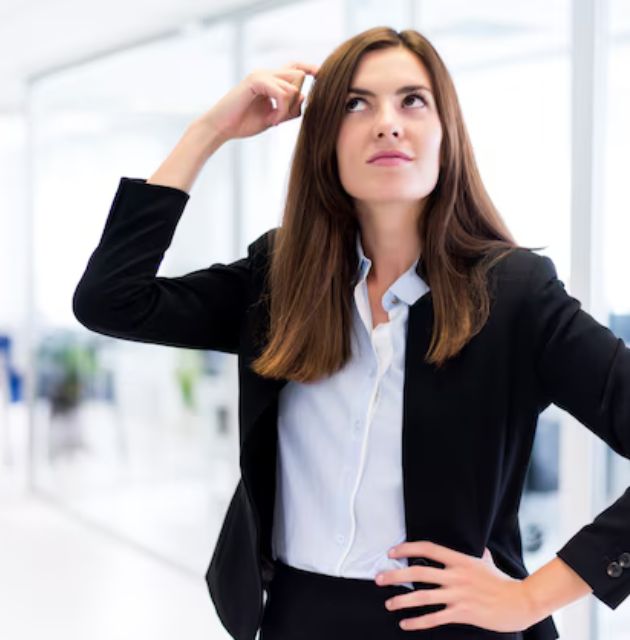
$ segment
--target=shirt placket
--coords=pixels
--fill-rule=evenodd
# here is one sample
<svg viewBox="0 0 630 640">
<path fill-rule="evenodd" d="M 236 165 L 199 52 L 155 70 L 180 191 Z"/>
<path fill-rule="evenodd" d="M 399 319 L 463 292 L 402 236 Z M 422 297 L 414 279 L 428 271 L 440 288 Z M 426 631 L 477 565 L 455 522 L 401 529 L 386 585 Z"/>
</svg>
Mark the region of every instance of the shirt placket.
<svg viewBox="0 0 630 640">
<path fill-rule="evenodd" d="M 367 411 L 362 421 L 365 426 L 360 444 L 360 454 L 358 466 L 355 472 L 353 488 L 350 494 L 349 507 L 351 516 L 349 533 L 345 535 L 338 532 L 336 539 L 339 544 L 347 540 L 346 548 L 338 563 L 337 570 L 340 576 L 343 564 L 350 552 L 354 543 L 356 531 L 356 498 L 364 470 L 373 422 L 380 397 L 380 390 L 383 378 L 391 365 L 393 357 L 393 345 L 392 326 L 399 313 L 399 308 L 395 307 L 389 314 L 390 322 L 380 324 L 370 331 L 371 355 L 375 361 L 368 371 L 368 376 L 373 382 L 370 391 Z M 358 419 L 355 423 L 355 428 L 362 423 Z M 371 323 L 371 317 L 366 319 Z"/>
</svg>

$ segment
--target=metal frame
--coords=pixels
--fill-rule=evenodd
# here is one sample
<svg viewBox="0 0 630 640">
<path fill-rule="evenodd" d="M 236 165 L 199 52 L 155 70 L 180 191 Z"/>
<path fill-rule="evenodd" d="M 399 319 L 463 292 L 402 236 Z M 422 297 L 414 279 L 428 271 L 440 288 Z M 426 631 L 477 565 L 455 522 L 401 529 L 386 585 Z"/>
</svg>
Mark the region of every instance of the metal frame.
<svg viewBox="0 0 630 640">
<path fill-rule="evenodd" d="M 608 0 L 573 0 L 571 22 L 571 213 L 570 220 L 571 248 L 570 289 L 572 294 L 581 301 L 584 309 L 604 324 L 604 305 L 596 287 L 602 280 L 602 238 L 603 170 L 605 135 L 606 65 L 608 26 Z M 598 440 L 566 411 L 561 422 L 560 439 L 560 503 L 563 538 L 567 540 L 592 519 L 603 507 L 605 498 L 604 481 L 606 445 Z M 575 601 L 563 611 L 563 634 L 576 640 L 588 640 L 598 637 L 597 602 L 592 596 Z"/>
</svg>

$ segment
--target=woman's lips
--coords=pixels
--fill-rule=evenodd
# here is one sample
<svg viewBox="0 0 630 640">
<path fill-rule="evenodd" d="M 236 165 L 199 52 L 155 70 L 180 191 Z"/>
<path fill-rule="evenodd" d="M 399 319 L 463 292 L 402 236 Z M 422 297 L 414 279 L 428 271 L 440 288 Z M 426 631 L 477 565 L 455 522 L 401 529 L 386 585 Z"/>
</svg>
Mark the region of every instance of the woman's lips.
<svg viewBox="0 0 630 640">
<path fill-rule="evenodd" d="M 388 166 L 392 166 L 401 165 L 410 162 L 410 160 L 399 157 L 381 157 L 369 163 L 373 165 Z"/>
</svg>

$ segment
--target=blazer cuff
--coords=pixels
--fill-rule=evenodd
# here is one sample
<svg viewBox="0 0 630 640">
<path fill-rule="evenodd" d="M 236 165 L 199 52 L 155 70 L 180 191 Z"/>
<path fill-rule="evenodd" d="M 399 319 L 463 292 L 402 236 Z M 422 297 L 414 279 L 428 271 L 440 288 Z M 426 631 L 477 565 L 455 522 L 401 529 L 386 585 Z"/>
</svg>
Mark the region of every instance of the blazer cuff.
<svg viewBox="0 0 630 640">
<path fill-rule="evenodd" d="M 604 539 L 598 529 L 598 516 L 593 523 L 588 524 L 578 531 L 556 554 L 586 582 L 591 586 L 594 596 L 613 610 L 617 608 L 630 593 L 630 541 L 626 540 L 601 544 Z M 630 498 L 630 489 L 619 501 Z M 608 509 L 613 510 L 614 504 Z"/>
</svg>

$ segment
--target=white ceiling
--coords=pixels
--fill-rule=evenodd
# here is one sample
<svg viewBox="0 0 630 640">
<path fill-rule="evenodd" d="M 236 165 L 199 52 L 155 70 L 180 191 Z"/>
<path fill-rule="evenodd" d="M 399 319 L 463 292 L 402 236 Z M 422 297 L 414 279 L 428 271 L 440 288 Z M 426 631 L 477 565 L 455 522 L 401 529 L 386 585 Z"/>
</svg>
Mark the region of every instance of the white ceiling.
<svg viewBox="0 0 630 640">
<path fill-rule="evenodd" d="M 254 0 L 179 0 L 171 2 L 158 2 L 154 0 L 0 0 L 0 112 L 21 111 L 24 106 L 28 79 L 66 65 L 181 28 L 201 18 L 205 18 L 261 3 Z"/>
<path fill-rule="evenodd" d="M 188 27 L 200 20 L 248 9 L 279 6 L 290 0 L 144 0 L 0 0 L 0 112 L 18 112 L 24 109 L 28 80 L 69 65 L 75 64 Z M 525 4 L 517 0 L 484 0 L 475 4 L 465 0 L 436 0 L 422 5 L 423 22 L 431 27 L 431 35 L 438 39 L 441 51 L 455 61 L 469 56 L 466 51 L 474 50 L 480 55 L 486 49 L 499 46 L 498 52 L 503 51 L 505 39 L 528 41 L 515 47 L 524 52 L 528 48 L 558 47 L 569 40 L 571 0 L 531 0 Z M 630 0 L 610 0 L 610 23 L 613 34 L 623 29 L 626 38 L 630 29 Z M 379 4 L 366 2 L 372 12 L 384 11 Z M 476 38 L 475 46 L 471 47 L 470 38 Z M 281 38 L 286 39 L 291 33 L 283 33 Z"/>
</svg>

